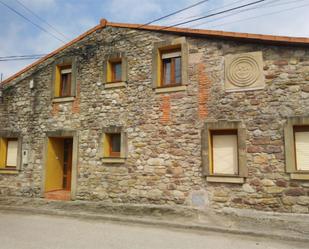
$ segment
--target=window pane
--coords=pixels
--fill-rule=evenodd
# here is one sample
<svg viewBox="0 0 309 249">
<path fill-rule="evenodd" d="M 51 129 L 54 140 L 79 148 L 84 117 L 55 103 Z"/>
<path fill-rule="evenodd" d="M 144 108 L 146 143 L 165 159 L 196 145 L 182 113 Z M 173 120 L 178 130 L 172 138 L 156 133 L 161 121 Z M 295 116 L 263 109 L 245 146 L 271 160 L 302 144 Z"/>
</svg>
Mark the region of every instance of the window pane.
<svg viewBox="0 0 309 249">
<path fill-rule="evenodd" d="M 110 135 L 111 141 L 111 151 L 114 152 L 120 152 L 121 148 L 121 138 L 120 134 L 112 134 Z"/>
<path fill-rule="evenodd" d="M 297 170 L 309 170 L 309 132 L 305 131 L 303 132 L 295 132 L 295 140 L 296 158 Z"/>
<path fill-rule="evenodd" d="M 121 63 L 114 63 L 113 66 L 113 81 L 121 81 L 122 75 Z"/>
<path fill-rule="evenodd" d="M 229 135 L 213 135 L 212 137 L 213 141 L 213 173 L 216 174 L 231 174 L 236 175 L 238 172 L 238 163 L 237 140 L 237 135 L 231 135 L 233 134 Z"/>
<path fill-rule="evenodd" d="M 167 85 L 171 83 L 171 59 L 164 59 L 163 62 L 163 69 L 164 73 L 163 80 L 163 85 Z"/>
<path fill-rule="evenodd" d="M 70 96 L 71 86 L 71 73 L 64 73 L 66 74 L 61 74 L 61 96 Z"/>
<path fill-rule="evenodd" d="M 7 154 L 7 161 L 6 166 L 15 167 L 17 166 L 17 157 L 18 141 L 16 140 L 10 140 L 8 141 Z"/>
<path fill-rule="evenodd" d="M 175 82 L 176 84 L 180 84 L 181 82 L 181 57 L 176 57 L 175 60 Z"/>
</svg>

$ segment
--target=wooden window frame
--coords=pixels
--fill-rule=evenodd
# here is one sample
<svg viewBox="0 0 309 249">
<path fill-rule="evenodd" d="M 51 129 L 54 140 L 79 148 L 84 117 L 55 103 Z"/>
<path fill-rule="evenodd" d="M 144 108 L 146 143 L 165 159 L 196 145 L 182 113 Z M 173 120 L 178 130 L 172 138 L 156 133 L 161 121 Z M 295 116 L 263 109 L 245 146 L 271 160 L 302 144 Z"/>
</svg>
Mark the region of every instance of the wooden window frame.
<svg viewBox="0 0 309 249">
<path fill-rule="evenodd" d="M 15 141 L 17 142 L 17 146 L 18 146 L 18 138 L 7 138 L 6 141 L 6 156 L 5 165 L 5 169 L 16 170 L 16 169 L 18 165 L 18 152 L 19 148 L 17 147 L 17 151 L 16 166 L 9 166 L 7 165 L 8 153 L 8 147 L 9 141 Z"/>
<path fill-rule="evenodd" d="M 294 144 L 293 142 L 294 147 L 295 159 L 294 157 L 295 163 L 295 167 L 297 172 L 304 173 L 305 173 L 309 174 L 309 170 L 304 170 L 298 169 L 297 164 L 298 164 L 297 159 L 296 142 L 296 138 L 295 134 L 298 132 L 308 132 L 309 134 L 309 125 L 296 125 L 294 126 L 293 127 L 293 138 Z"/>
<path fill-rule="evenodd" d="M 181 47 L 177 48 L 176 48 L 168 50 L 164 50 L 160 52 L 161 65 L 160 84 L 160 88 L 170 87 L 181 86 L 182 78 L 182 58 L 180 54 L 180 56 L 178 56 L 167 58 L 162 58 L 164 54 L 167 54 L 175 52 L 180 52 L 181 55 L 181 48 Z M 171 63 L 170 74 L 171 82 L 167 84 L 164 79 L 165 77 L 166 67 L 164 61 L 164 60 L 168 60 L 166 59 L 171 59 Z M 175 63 L 176 58 L 180 58 L 180 65 L 181 79 L 179 83 L 176 83 L 175 67 L 176 61 Z"/>
<path fill-rule="evenodd" d="M 116 126 L 110 126 L 112 127 L 107 127 L 103 128 L 103 132 L 100 141 L 103 141 L 99 144 L 101 145 L 99 149 L 100 153 L 101 154 L 99 154 L 102 159 L 103 163 L 125 163 L 125 161 L 127 157 L 127 150 L 128 152 L 127 143 L 127 133 L 125 132 L 124 131 L 122 127 Z M 120 136 L 120 152 L 113 152 L 111 146 L 111 134 L 119 134 Z"/>
<path fill-rule="evenodd" d="M 19 133 L 7 131 L 0 131 L 0 174 L 18 174 L 18 173 L 22 168 L 22 138 Z M 7 166 L 7 161 L 8 145 L 8 141 L 12 141 L 11 140 L 17 141 L 18 145 L 17 152 L 17 158 L 16 167 L 14 166 Z M 5 153 L 3 153 L 3 149 L 2 146 L 4 146 Z"/>
<path fill-rule="evenodd" d="M 187 42 L 186 37 L 180 37 L 176 39 L 159 42 L 155 42 L 153 46 L 152 57 L 152 87 L 157 94 L 165 93 L 182 91 L 186 91 L 188 83 L 188 57 L 189 51 L 188 47 L 189 47 Z M 180 57 L 181 79 L 181 83 L 171 84 L 164 84 L 163 80 L 164 74 L 164 69 L 163 65 L 162 56 L 163 55 L 176 50 L 180 52 L 180 56 L 174 56 L 176 57 Z"/>
<path fill-rule="evenodd" d="M 210 152 L 210 158 L 209 162 L 210 164 L 210 169 L 211 175 L 218 176 L 227 176 L 234 177 L 239 175 L 239 160 L 238 155 L 239 157 L 238 146 L 238 136 L 237 129 L 227 129 L 225 130 L 209 130 L 210 136 L 210 148 L 209 146 Z M 214 173 L 214 169 L 215 167 L 213 159 L 214 158 L 213 153 L 213 148 L 214 150 L 213 143 L 213 136 L 217 136 L 215 135 L 236 135 L 237 137 L 237 174 L 227 174 L 223 173 L 223 174 Z"/>
<path fill-rule="evenodd" d="M 206 121 L 202 130 L 201 138 L 202 150 L 202 162 L 203 174 L 208 182 L 234 183 L 239 184 L 243 184 L 245 179 L 248 175 L 247 163 L 246 138 L 246 130 L 243 126 L 242 122 L 238 121 L 219 120 L 217 121 Z M 212 136 L 217 134 L 233 134 L 237 135 L 237 150 L 238 170 L 238 174 L 214 174 L 213 167 L 213 140 Z"/>
<path fill-rule="evenodd" d="M 111 73 L 111 81 L 110 79 L 109 83 L 117 83 L 122 81 L 122 62 L 121 58 L 117 59 L 116 59 L 109 61 Z M 120 79 L 116 79 L 116 72 L 115 68 L 117 64 L 120 64 L 121 70 L 121 74 Z"/>
<path fill-rule="evenodd" d="M 71 98 L 72 102 L 77 93 L 77 85 L 76 87 L 77 81 L 77 61 L 76 57 L 65 57 L 57 59 L 56 59 L 54 63 L 53 63 L 52 84 L 52 92 L 51 97 L 53 102 L 57 102 L 66 101 L 70 98 Z M 69 68 L 71 68 L 71 75 L 70 86 L 69 84 L 70 91 L 68 90 L 66 95 L 62 97 L 62 77 L 61 70 L 64 70 Z"/>
<path fill-rule="evenodd" d="M 309 180 L 309 171 L 305 170 L 298 170 L 297 167 L 296 149 L 295 138 L 295 131 L 307 130 L 307 126 L 309 129 L 309 117 L 307 116 L 293 116 L 295 117 L 291 117 L 287 118 L 287 122 L 284 126 L 284 138 L 285 160 L 285 167 L 286 173 L 290 174 L 290 178 L 294 180 Z"/>
<path fill-rule="evenodd" d="M 59 68 L 60 72 L 60 81 L 59 92 L 59 96 L 60 98 L 69 97 L 71 96 L 72 80 L 72 65 L 68 65 L 64 66 L 60 66 Z M 65 75 L 65 74 L 69 75 L 69 80 L 67 88 L 67 90 L 66 94 L 63 94 L 63 84 L 64 86 L 63 79 L 63 75 Z M 69 70 L 70 68 L 71 72 L 69 73 L 62 73 L 62 70 Z"/>
<path fill-rule="evenodd" d="M 108 137 L 109 149 L 109 157 L 113 157 L 120 158 L 121 150 L 121 133 L 109 133 L 105 135 L 109 136 Z M 119 135 L 120 137 L 120 151 L 113 151 L 112 136 L 114 136 L 115 135 Z"/>
</svg>

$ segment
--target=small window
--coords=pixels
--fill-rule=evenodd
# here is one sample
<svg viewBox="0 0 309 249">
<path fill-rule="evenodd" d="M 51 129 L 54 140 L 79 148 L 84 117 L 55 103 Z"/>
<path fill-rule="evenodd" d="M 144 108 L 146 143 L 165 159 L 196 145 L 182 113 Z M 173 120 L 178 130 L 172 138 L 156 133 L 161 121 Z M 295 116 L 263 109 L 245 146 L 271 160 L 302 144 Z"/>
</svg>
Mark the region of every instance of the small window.
<svg viewBox="0 0 309 249">
<path fill-rule="evenodd" d="M 121 81 L 122 77 L 122 65 L 121 61 L 117 61 L 115 62 L 111 62 L 111 77 L 112 75 L 111 80 L 113 82 L 117 82 Z"/>
<path fill-rule="evenodd" d="M 238 175 L 238 151 L 237 130 L 223 130 L 221 131 L 211 131 L 211 154 L 212 162 L 211 160 L 212 168 L 212 173 L 215 175 Z"/>
<path fill-rule="evenodd" d="M 7 139 L 7 148 L 6 163 L 6 167 L 11 168 L 16 168 L 17 164 L 18 146 L 18 140 L 16 139 Z"/>
<path fill-rule="evenodd" d="M 309 126 L 295 126 L 294 129 L 294 141 L 296 161 L 296 170 L 299 171 L 308 171 L 309 173 Z"/>
<path fill-rule="evenodd" d="M 178 50 L 174 50 L 166 52 L 162 52 L 161 54 L 162 66 L 161 83 L 161 87 L 165 87 L 177 85 L 180 85 L 182 80 L 181 69 L 181 53 L 180 49 L 176 49 Z"/>
<path fill-rule="evenodd" d="M 53 92 L 52 97 L 55 98 L 60 98 L 59 102 L 60 100 L 61 102 L 61 98 L 74 97 L 76 94 L 76 66 L 77 66 L 75 57 L 64 57 L 66 58 L 61 58 L 56 60 L 53 65 L 52 84 L 53 88 Z"/>
<path fill-rule="evenodd" d="M 10 138 L 4 137 L 0 137 L 0 169 L 4 170 L 8 170 L 12 169 L 14 170 L 18 168 L 18 164 L 19 146 L 19 140 L 16 138 L 8 137 Z"/>
<path fill-rule="evenodd" d="M 207 121 L 202 132 L 202 163 L 207 182 L 212 182 L 233 183 L 240 184 L 244 183 L 245 179 L 248 175 L 247 162 L 246 155 L 247 157 L 246 142 L 246 128 L 244 128 L 241 121 L 217 120 L 219 121 Z"/>
<path fill-rule="evenodd" d="M 60 69 L 61 74 L 60 83 L 60 90 L 59 97 L 66 97 L 71 96 L 71 90 L 72 74 L 72 70 L 71 66 L 67 67 L 64 67 Z"/>
<path fill-rule="evenodd" d="M 104 157 L 120 157 L 121 151 L 121 134 L 119 133 L 107 133 L 106 135 L 105 133 L 104 150 Z"/>
</svg>

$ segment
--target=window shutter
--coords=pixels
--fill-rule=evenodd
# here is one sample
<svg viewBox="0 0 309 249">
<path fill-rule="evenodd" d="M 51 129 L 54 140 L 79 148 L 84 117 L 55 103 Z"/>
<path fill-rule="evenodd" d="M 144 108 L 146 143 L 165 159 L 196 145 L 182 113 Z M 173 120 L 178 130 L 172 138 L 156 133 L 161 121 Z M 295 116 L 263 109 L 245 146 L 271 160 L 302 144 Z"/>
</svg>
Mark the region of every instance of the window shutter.
<svg viewBox="0 0 309 249">
<path fill-rule="evenodd" d="M 12 141 L 8 141 L 7 154 L 7 161 L 6 166 L 16 167 L 17 165 L 17 155 L 18 145 L 18 141 L 14 141 L 16 140 Z"/>
<path fill-rule="evenodd" d="M 237 135 L 231 135 L 233 134 L 229 135 L 213 135 L 213 174 L 225 174 L 234 175 L 238 174 L 238 160 Z"/>
<path fill-rule="evenodd" d="M 297 170 L 309 170 L 309 132 L 295 132 L 295 139 L 296 159 L 296 164 Z"/>
</svg>

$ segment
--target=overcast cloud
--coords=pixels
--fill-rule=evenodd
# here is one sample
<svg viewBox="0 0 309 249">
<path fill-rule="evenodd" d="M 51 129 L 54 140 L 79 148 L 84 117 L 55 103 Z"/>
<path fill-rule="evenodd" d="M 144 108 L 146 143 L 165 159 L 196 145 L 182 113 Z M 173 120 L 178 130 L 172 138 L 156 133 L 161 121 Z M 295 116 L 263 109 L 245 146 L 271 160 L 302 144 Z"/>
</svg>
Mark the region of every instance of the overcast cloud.
<svg viewBox="0 0 309 249">
<path fill-rule="evenodd" d="M 198 0 L 111 0 L 29 0 L 18 0 L 47 21 L 67 37 L 71 39 L 98 24 L 100 19 L 104 17 L 110 21 L 132 23 L 144 23 L 200 1 Z M 245 8 L 251 10 L 243 11 L 236 11 L 182 25 L 188 27 L 253 33 L 309 37 L 309 0 L 267 0 L 259 4 Z M 0 43 L 0 56 L 22 55 L 48 53 L 62 45 L 63 43 L 29 23 L 11 11 L 0 3 L 0 22 L 1 26 Z M 153 24 L 164 25 L 171 25 L 188 20 L 252 2 L 256 0 L 210 0 L 201 5 Z M 4 79 L 33 62 L 28 60 L 22 61 L 0 62 L 0 73 L 4 73 Z M 50 28 L 24 9 L 16 0 L 1 0 L 46 29 L 52 32 Z M 54 32 L 60 39 L 66 39 Z"/>
</svg>

